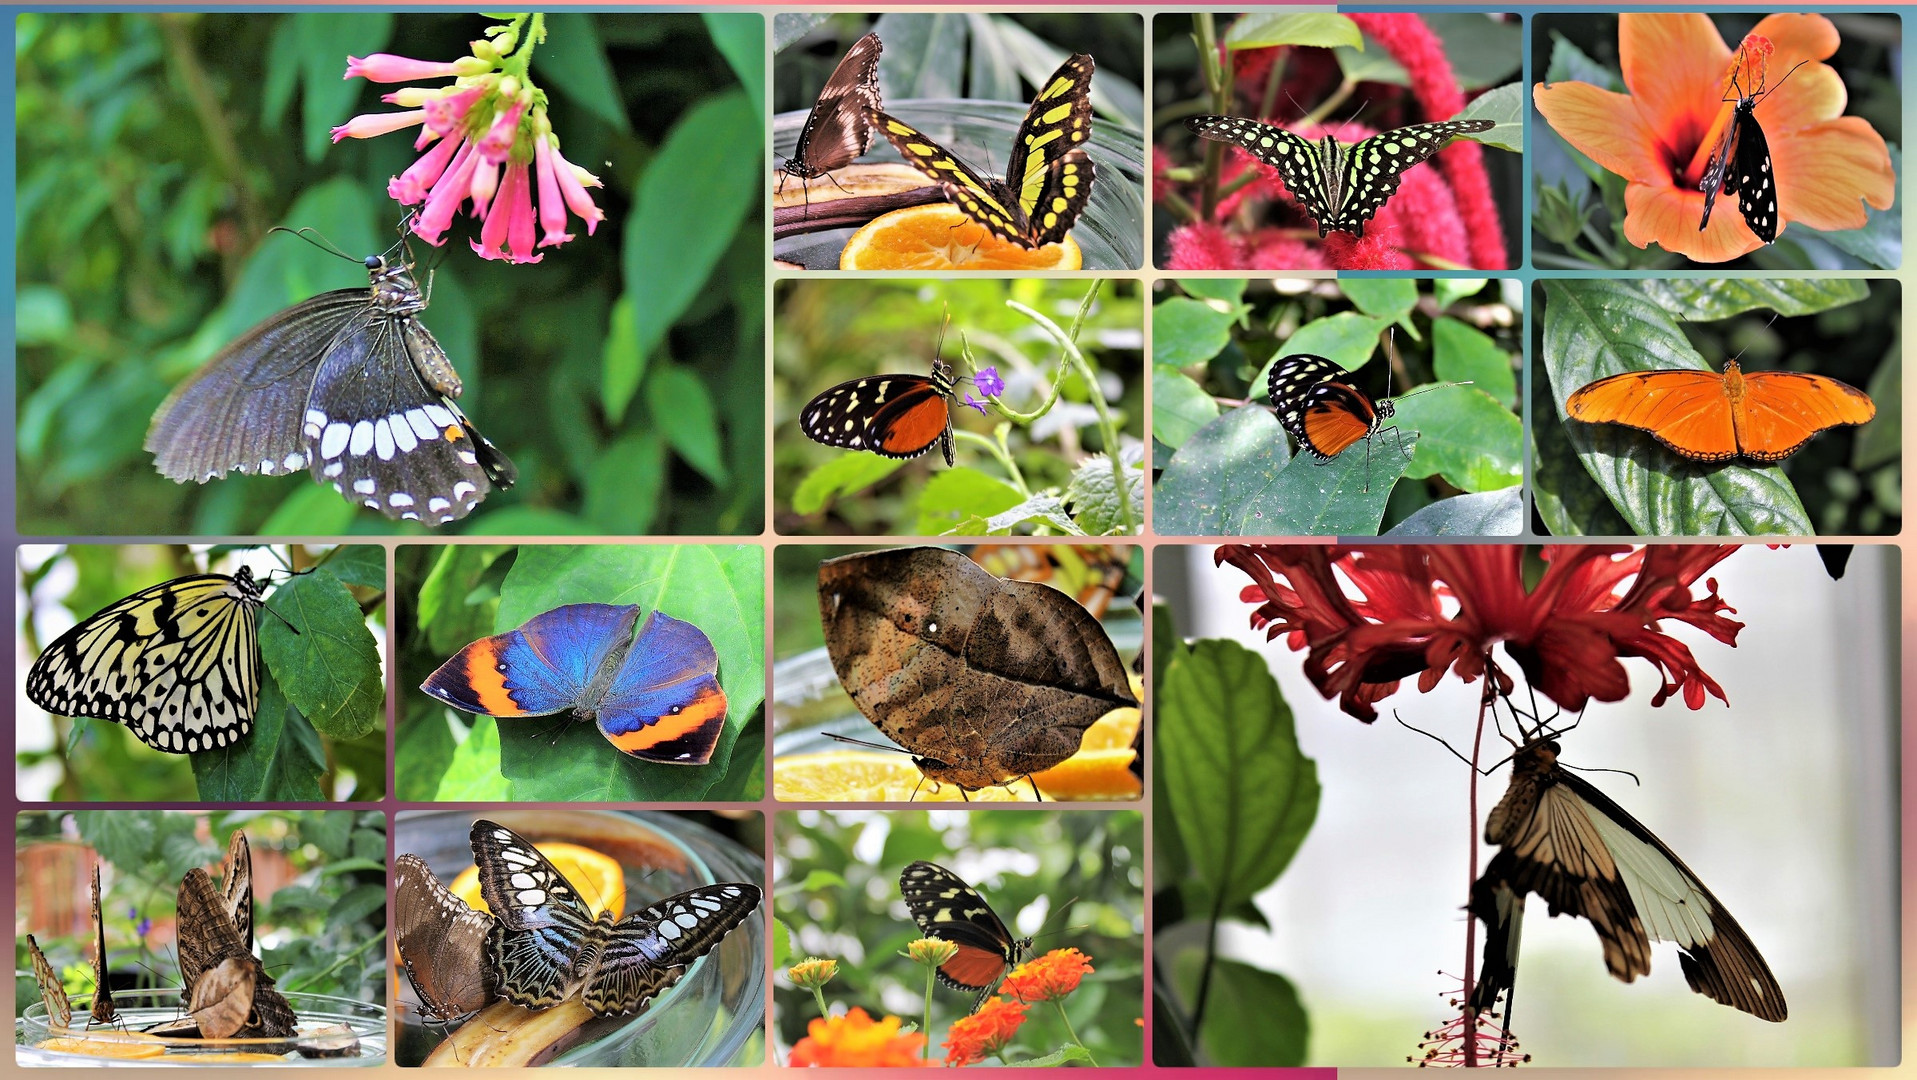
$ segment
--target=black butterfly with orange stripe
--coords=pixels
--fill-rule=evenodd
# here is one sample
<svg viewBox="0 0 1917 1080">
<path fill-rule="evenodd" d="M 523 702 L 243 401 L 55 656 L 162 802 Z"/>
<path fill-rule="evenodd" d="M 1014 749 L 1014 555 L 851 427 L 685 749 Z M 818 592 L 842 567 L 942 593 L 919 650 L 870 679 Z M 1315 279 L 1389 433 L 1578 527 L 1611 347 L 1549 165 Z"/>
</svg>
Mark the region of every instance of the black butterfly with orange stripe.
<svg viewBox="0 0 1917 1080">
<path fill-rule="evenodd" d="M 945 329 L 941 328 L 930 375 L 888 374 L 864 377 L 838 384 L 815 396 L 800 413 L 800 428 L 809 438 L 829 446 L 869 451 L 889 458 L 914 459 L 938 445 L 948 466 L 955 464 L 952 408 L 956 401 L 956 380 L 953 368 L 939 357 Z"/>
<path fill-rule="evenodd" d="M 1367 439 L 1379 432 L 1383 420 L 1395 415 L 1394 403 L 1388 398 L 1374 399 L 1351 382 L 1351 373 L 1334 361 L 1321 356 L 1301 353 L 1285 356 L 1272 365 L 1268 379 L 1268 393 L 1282 426 L 1305 450 L 1321 461 L 1328 461 L 1362 439 Z"/>
<path fill-rule="evenodd" d="M 976 994 L 971 1009 L 973 1013 L 1033 946 L 1031 937 L 1016 940 L 982 895 L 949 870 L 927 861 L 916 861 L 905 867 L 900 880 L 901 893 L 918 927 L 927 936 L 958 945 L 958 953 L 937 970 L 938 980 L 949 987 Z"/>
</svg>

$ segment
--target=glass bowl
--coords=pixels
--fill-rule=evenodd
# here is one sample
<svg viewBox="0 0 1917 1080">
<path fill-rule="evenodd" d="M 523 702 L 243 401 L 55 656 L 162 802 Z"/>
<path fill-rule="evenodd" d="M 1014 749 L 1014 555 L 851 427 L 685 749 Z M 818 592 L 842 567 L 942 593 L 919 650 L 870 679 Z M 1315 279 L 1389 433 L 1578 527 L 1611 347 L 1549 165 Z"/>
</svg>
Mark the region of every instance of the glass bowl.
<svg viewBox="0 0 1917 1080">
<path fill-rule="evenodd" d="M 1083 252 L 1084 270 L 1130 270 L 1143 268 L 1143 135 L 1100 117 L 1094 120 L 1092 136 L 1083 146 L 1096 166 L 1090 201 L 1070 235 Z M 885 103 L 886 111 L 918 129 L 986 176 L 1002 176 L 1015 136 L 1028 108 L 1024 103 L 967 99 L 917 99 Z M 775 240 L 773 257 L 815 269 L 838 269 L 840 253 L 856 228 L 841 228 L 794 235 Z M 783 113 L 774 118 L 774 167 L 791 154 L 810 109 Z M 903 160 L 885 136 L 875 132 L 868 153 L 858 160 L 868 162 L 897 162 Z M 814 180 L 812 189 L 830 188 L 830 181 Z"/>
<path fill-rule="evenodd" d="M 114 991 L 113 998 L 120 1021 L 111 1028 L 96 1027 L 83 1032 L 89 996 L 80 994 L 73 1001 L 73 1022 L 64 1033 L 51 1030 L 44 1003 L 35 1000 L 16 1021 L 16 1062 L 22 1066 L 108 1067 L 121 1066 L 160 1067 L 175 1065 L 233 1068 L 255 1065 L 351 1067 L 381 1065 L 387 1057 L 387 1012 L 382 1005 L 334 996 L 282 991 L 299 1018 L 299 1035 L 308 1035 L 320 1026 L 337 1024 L 347 1026 L 359 1040 L 355 1052 L 341 1057 L 309 1057 L 287 1049 L 286 1044 L 300 1039 L 161 1039 L 155 1044 L 165 1047 L 166 1057 L 116 1058 L 43 1049 L 42 1044 L 52 1036 L 107 1035 L 118 1029 L 133 1032 L 183 1016 L 185 1005 L 177 988 Z M 222 1061 L 217 1051 L 271 1052 L 280 1051 L 272 1062 Z"/>
<path fill-rule="evenodd" d="M 633 811 L 492 809 L 485 811 L 434 811 L 399 813 L 396 821 L 395 852 L 419 855 L 445 884 L 473 863 L 469 839 L 473 820 L 484 816 L 535 842 L 562 841 L 579 844 L 615 858 L 626 872 L 627 913 L 665 896 L 721 881 L 745 881 L 764 887 L 763 861 L 739 844 L 686 819 L 655 812 Z M 763 905 L 673 985 L 634 1015 L 597 1018 L 582 1027 L 580 1039 L 546 1064 L 578 1066 L 649 1067 L 753 1065 L 759 1062 L 742 1060 L 762 1033 L 765 1005 L 765 914 Z M 421 1018 L 410 984 L 402 975 L 394 1008 L 395 1061 L 404 1066 L 418 1066 L 450 1030 Z"/>
</svg>

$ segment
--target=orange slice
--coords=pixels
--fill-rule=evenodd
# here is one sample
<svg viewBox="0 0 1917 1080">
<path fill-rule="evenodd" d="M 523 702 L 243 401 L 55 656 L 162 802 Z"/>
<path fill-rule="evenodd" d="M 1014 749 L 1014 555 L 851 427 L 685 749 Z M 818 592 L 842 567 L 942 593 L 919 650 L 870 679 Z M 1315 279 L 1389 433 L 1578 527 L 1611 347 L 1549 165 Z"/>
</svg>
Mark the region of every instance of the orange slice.
<svg viewBox="0 0 1917 1080">
<path fill-rule="evenodd" d="M 602 911 L 611 911 L 616 919 L 623 914 L 625 895 L 623 869 L 617 861 L 594 850 L 570 843 L 555 842 L 535 844 L 536 849 L 547 858 L 571 884 L 596 917 Z M 461 872 L 449 886 L 449 891 L 478 911 L 489 912 L 480 888 L 477 867 L 473 866 Z"/>
<path fill-rule="evenodd" d="M 83 1036 L 50 1038 L 41 1043 L 39 1048 L 46 1051 L 118 1059 L 141 1059 L 156 1058 L 165 1055 L 167 1048 L 164 1042 L 150 1036 L 141 1036 L 137 1033 L 100 1032 Z"/>
<path fill-rule="evenodd" d="M 774 761 L 774 794 L 780 802 L 959 802 L 967 799 L 976 802 L 1033 801 L 1031 785 L 1021 778 L 1010 785 L 963 793 L 954 784 L 938 785 L 926 780 L 906 756 L 875 751 L 847 750 L 784 756 Z M 1141 785 L 1128 769 L 1135 755 L 1125 734 L 1123 747 L 1084 749 L 1051 769 L 1035 774 L 1034 779 L 1047 800 L 1121 801 L 1140 798 Z M 1113 721 L 1100 738 L 1110 737 L 1127 722 L 1122 714 L 1138 710 L 1121 708 L 1099 722 Z"/>
<path fill-rule="evenodd" d="M 867 223 L 849 239 L 840 256 L 840 270 L 1003 270 L 1026 271 L 1073 270 L 1082 268 L 1082 252 L 1071 238 L 1030 251 L 995 237 L 947 202 L 894 210 Z"/>
</svg>

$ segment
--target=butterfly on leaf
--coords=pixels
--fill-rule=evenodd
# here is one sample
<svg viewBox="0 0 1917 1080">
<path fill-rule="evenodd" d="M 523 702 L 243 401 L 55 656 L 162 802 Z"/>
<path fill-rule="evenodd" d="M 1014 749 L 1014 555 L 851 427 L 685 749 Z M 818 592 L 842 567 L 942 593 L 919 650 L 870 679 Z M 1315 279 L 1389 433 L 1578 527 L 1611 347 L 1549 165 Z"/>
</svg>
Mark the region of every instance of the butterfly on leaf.
<svg viewBox="0 0 1917 1080">
<path fill-rule="evenodd" d="M 488 956 L 497 975 L 500 996 L 515 1004 L 542 1009 L 577 996 L 594 1015 L 613 1016 L 634 1012 L 685 974 L 689 968 L 757 910 L 762 894 L 757 885 L 741 882 L 720 882 L 667 896 L 620 920 L 609 910 L 594 917 L 576 889 L 533 844 L 506 827 L 481 819 L 474 822 L 470 838 L 484 899 L 496 920 L 488 938 Z"/>
<path fill-rule="evenodd" d="M 162 475 L 179 482 L 204 482 L 232 473 L 276 475 L 305 470 L 349 500 L 396 519 L 441 525 L 468 515 L 493 487 L 509 488 L 517 477 L 513 464 L 478 432 L 455 403 L 463 387 L 445 351 L 418 317 L 428 302 L 406 262 L 372 255 L 364 260 L 371 287 L 330 291 L 293 305 L 247 331 L 172 392 L 155 413 L 145 443 Z"/>
<path fill-rule="evenodd" d="M 145 745 L 168 753 L 192 753 L 230 746 L 252 732 L 261 682 L 256 616 L 264 601 L 262 587 L 244 565 L 232 575 L 193 574 L 150 586 L 84 619 L 43 650 L 27 673 L 27 698 L 53 715 L 104 719 L 124 725 Z"/>
<path fill-rule="evenodd" d="M 1322 238 L 1337 229 L 1362 238 L 1366 224 L 1397 190 L 1405 172 L 1431 157 L 1457 136 L 1490 130 L 1496 125 L 1492 120 L 1475 119 L 1416 124 L 1390 130 L 1352 144 L 1341 143 L 1327 133 L 1316 143 L 1285 129 L 1241 117 L 1206 115 L 1186 119 L 1186 127 L 1204 139 L 1235 144 L 1278 171 L 1287 188 L 1317 224 Z"/>
<path fill-rule="evenodd" d="M 1015 939 L 984 897 L 948 869 L 926 861 L 916 861 L 905 867 L 900 880 L 901 894 L 916 924 L 926 936 L 958 945 L 958 952 L 937 970 L 937 979 L 946 986 L 976 994 L 971 1009 L 973 1013 L 1032 947 L 1032 938 Z"/>
<path fill-rule="evenodd" d="M 450 892 L 416 854 L 401 854 L 395 861 L 393 923 L 399 959 L 421 1005 L 421 1015 L 430 1022 L 451 1024 L 487 1006 L 498 997 L 497 979 L 489 963 L 487 943 L 495 921 L 489 913 L 478 911 Z"/>
<path fill-rule="evenodd" d="M 1717 462 L 1739 457 L 1770 463 L 1790 456 L 1821 431 L 1840 426 L 1860 425 L 1873 419 L 1877 407 L 1866 394 L 1834 378 L 1793 371 L 1760 371 L 1744 375 L 1736 359 L 1729 359 L 1721 373 L 1709 370 L 1677 369 L 1626 372 L 1600 379 L 1576 390 L 1565 402 L 1568 417 L 1585 423 L 1610 423 L 1643 430 L 1679 455 L 1696 461 Z"/>
<path fill-rule="evenodd" d="M 1776 87 L 1766 88 L 1762 82 L 1762 61 L 1751 62 L 1743 48 L 1733 62 L 1730 91 L 1733 112 L 1709 158 L 1699 183 L 1704 199 L 1699 231 L 1707 228 L 1718 193 L 1738 196 L 1740 213 L 1753 234 L 1768 245 L 1776 238 L 1778 227 L 1778 203 L 1773 161 L 1764 131 L 1756 116 L 1756 109 Z M 1753 69 L 1758 72 L 1759 84 L 1748 94 L 1739 88 L 1739 73 Z"/>
<path fill-rule="evenodd" d="M 792 154 L 779 168 L 784 177 L 798 177 L 805 185 L 847 165 L 866 153 L 872 140 L 872 111 L 880 107 L 881 99 L 877 73 L 882 45 L 876 33 L 868 33 L 852 45 L 825 83 L 801 129 Z"/>
<path fill-rule="evenodd" d="M 907 162 L 937 182 L 948 200 L 970 219 L 1003 241 L 1029 250 L 1062 240 L 1071 230 L 1089 200 L 1096 171 L 1090 158 L 1079 146 L 1091 137 L 1090 87 L 1095 65 L 1089 54 L 1072 54 L 1041 87 L 1016 133 L 1002 180 L 985 176 L 916 129 L 874 107 L 872 120 Z"/>
<path fill-rule="evenodd" d="M 948 467 L 955 463 L 952 410 L 956 402 L 956 380 L 952 367 L 940 358 L 944 329 L 942 325 L 929 375 L 889 374 L 863 377 L 838 384 L 814 396 L 800 412 L 800 428 L 810 439 L 829 446 L 866 451 L 897 459 L 913 459 L 938 445 Z"/>
</svg>

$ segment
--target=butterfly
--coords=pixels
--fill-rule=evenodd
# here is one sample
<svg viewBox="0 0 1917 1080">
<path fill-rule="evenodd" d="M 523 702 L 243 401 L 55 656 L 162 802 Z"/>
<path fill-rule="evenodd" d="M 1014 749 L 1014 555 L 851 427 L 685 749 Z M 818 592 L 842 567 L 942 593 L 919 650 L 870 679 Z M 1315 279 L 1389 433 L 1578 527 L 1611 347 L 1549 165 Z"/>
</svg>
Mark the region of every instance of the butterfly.
<svg viewBox="0 0 1917 1080">
<path fill-rule="evenodd" d="M 1751 232 L 1767 245 L 1775 239 L 1778 227 L 1776 179 L 1767 140 L 1754 111 L 1775 87 L 1767 90 L 1761 83 L 1750 95 L 1738 89 L 1738 75 L 1750 61 L 1741 47 L 1731 76 L 1733 115 L 1710 155 L 1699 185 L 1704 197 L 1699 232 L 1707 228 L 1717 194 L 1738 194 L 1740 212 Z"/>
<path fill-rule="evenodd" d="M 926 936 L 958 945 L 958 952 L 937 970 L 938 980 L 949 987 L 976 994 L 971 1011 L 975 1013 L 990 993 L 1032 948 L 1032 938 L 1015 939 L 984 898 L 951 871 L 928 861 L 916 861 L 905 867 L 900 880 L 901 893 L 916 924 Z"/>
<path fill-rule="evenodd" d="M 1049 585 L 1000 579 L 960 553 L 933 546 L 846 555 L 820 563 L 818 593 L 826 647 L 838 678 L 862 714 L 908 753 L 927 780 L 955 784 L 964 792 L 1005 785 L 1058 764 L 1079 750 L 1085 730 L 1113 708 L 1136 705 L 1123 663 L 1105 630 L 1077 601 Z"/>
<path fill-rule="evenodd" d="M 1338 363 L 1321 356 L 1301 353 L 1284 356 L 1271 366 L 1267 380 L 1268 396 L 1284 429 L 1319 462 L 1329 461 L 1359 441 L 1369 439 L 1380 431 L 1382 421 L 1395 415 L 1395 403 L 1389 398 L 1374 399 L 1351 382 L 1351 373 Z"/>
<path fill-rule="evenodd" d="M 345 497 L 392 518 L 439 526 L 470 513 L 493 487 L 510 488 L 517 475 L 513 464 L 476 430 L 454 401 L 463 387 L 446 353 L 418 317 L 427 303 L 407 263 L 372 255 L 365 260 L 371 289 L 342 289 L 320 294 L 273 315 L 233 342 L 169 395 L 155 414 L 145 442 L 160 473 L 178 482 L 204 482 L 232 472 L 272 475 L 306 470 Z"/>
<path fill-rule="evenodd" d="M 852 45 L 826 82 L 802 126 L 792 155 L 783 162 L 780 171 L 788 177 L 798 176 L 804 184 L 849 164 L 867 152 L 873 135 L 870 110 L 877 109 L 881 103 L 877 71 L 883 44 L 875 33 L 868 33 Z"/>
<path fill-rule="evenodd" d="M 952 412 L 957 396 L 953 369 L 939 357 L 945 328 L 941 327 L 930 375 L 891 374 L 865 377 L 841 383 L 816 395 L 800 412 L 800 428 L 809 438 L 829 446 L 870 451 L 891 458 L 911 459 L 939 445 L 948 468 L 955 463 Z"/>
<path fill-rule="evenodd" d="M 202 574 L 177 578 L 141 590 L 84 619 L 43 650 L 27 673 L 27 698 L 53 715 L 98 718 L 123 724 L 144 744 L 167 753 L 191 753 L 229 746 L 248 735 L 254 722 L 261 679 L 256 616 L 264 601 L 262 587 L 244 565 L 234 575 Z"/>
<path fill-rule="evenodd" d="M 1092 108 L 1089 90 L 1095 66 L 1089 54 L 1074 54 L 1064 61 L 1037 93 L 1016 133 L 1003 179 L 985 177 L 916 129 L 874 107 L 870 110 L 875 124 L 907 162 L 932 178 L 964 215 L 1004 241 L 1029 250 L 1062 240 L 1070 231 L 1089 200 L 1096 171 L 1089 156 L 1077 146 L 1090 138 Z"/>
<path fill-rule="evenodd" d="M 394 928 L 399 958 L 422 1007 L 422 1015 L 431 1022 L 453 1023 L 483 1008 L 498 997 L 497 978 L 489 965 L 487 942 L 495 921 L 489 913 L 477 911 L 451 893 L 416 854 L 401 854 L 394 863 Z"/>
<path fill-rule="evenodd" d="M 1676 369 L 1626 372 L 1600 379 L 1573 392 L 1565 403 L 1568 417 L 1587 423 L 1613 423 L 1649 432 L 1656 440 L 1686 458 L 1713 463 L 1739 457 L 1771 463 L 1791 456 L 1815 435 L 1828 428 L 1864 424 L 1873 418 L 1877 408 L 1867 394 L 1833 378 L 1791 371 L 1762 371 L 1744 375 L 1736 359 L 1729 359 L 1721 373 L 1706 370 Z"/>
<path fill-rule="evenodd" d="M 222 1038 L 234 1036 L 280 1038 L 294 1035 L 297 1017 L 247 943 L 246 937 L 236 923 L 222 889 L 217 889 L 204 869 L 195 866 L 186 873 L 178 891 L 177 947 L 185 995 L 203 1038 Z M 238 871 L 228 866 L 229 882 Z"/>
<path fill-rule="evenodd" d="M 1781 987 L 1747 935 L 1718 899 L 1662 841 L 1593 786 L 1558 764 L 1559 744 L 1547 737 L 1529 740 L 1515 755 L 1509 788 L 1487 819 L 1485 840 L 1501 849 L 1472 888 L 1470 909 L 1487 927 L 1483 974 L 1473 993 L 1473 1007 L 1488 1012 L 1502 993 L 1508 996 L 1512 988 L 1526 894 L 1543 896 L 1553 915 L 1568 914 L 1588 919 L 1601 941 L 1607 969 L 1625 983 L 1650 972 L 1650 943 L 1656 940 L 1676 941 L 1685 978 L 1694 991 L 1765 1020 L 1782 1021 L 1788 1015 Z"/>
<path fill-rule="evenodd" d="M 94 934 L 94 971 L 95 991 L 89 1004 L 88 1028 L 98 1024 L 111 1024 L 119 1018 L 112 995 L 106 958 L 107 954 L 102 910 L 100 873 L 97 865 L 92 869 L 90 913 Z M 49 1026 L 54 1029 L 67 1029 L 71 1026 L 72 1012 L 70 1001 L 59 978 L 32 935 L 26 936 L 35 981 L 47 1013 Z"/>
<path fill-rule="evenodd" d="M 709 762 L 725 722 L 727 698 L 717 679 L 718 658 L 709 638 L 694 625 L 655 611 L 632 633 L 641 609 L 636 605 L 572 604 L 537 615 L 515 630 L 474 641 L 455 654 L 420 685 L 427 694 L 462 711 L 506 718 L 544 715 L 570 710 L 575 720 L 595 721 L 602 735 L 623 753 L 646 761 L 697 766 Z"/>
<path fill-rule="evenodd" d="M 247 949 L 251 950 L 254 944 L 253 917 L 252 867 L 249 842 L 243 830 L 235 829 L 230 835 L 221 888 L 223 908 L 234 925 Z"/>
<path fill-rule="evenodd" d="M 1432 156 L 1459 135 L 1488 131 L 1496 125 L 1492 120 L 1475 119 L 1416 124 L 1393 129 L 1352 144 L 1339 143 L 1328 133 L 1317 143 L 1282 128 L 1239 117 L 1207 115 L 1186 119 L 1187 128 L 1203 138 L 1235 144 L 1278 171 L 1287 188 L 1319 226 L 1321 238 L 1338 229 L 1363 238 L 1365 225 L 1397 190 L 1405 172 Z"/>
<path fill-rule="evenodd" d="M 634 1012 L 678 980 L 695 960 L 705 955 L 757 910 L 762 894 L 758 886 L 741 882 L 720 882 L 668 896 L 621 920 L 608 911 L 594 918 L 573 886 L 534 845 L 508 828 L 483 819 L 475 820 L 470 837 L 483 895 L 496 920 L 489 937 L 489 960 L 498 974 L 501 997 L 528 1008 L 552 1006 L 576 996 L 596 1015 L 611 1016 Z"/>
<path fill-rule="evenodd" d="M 44 1005 L 50 1029 L 59 1030 L 70 1028 L 72 1019 L 71 1004 L 58 975 L 38 945 L 32 934 L 26 934 L 25 938 L 36 983 Z"/>
</svg>

